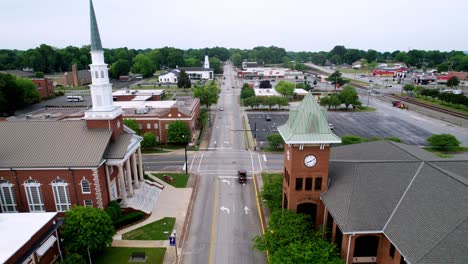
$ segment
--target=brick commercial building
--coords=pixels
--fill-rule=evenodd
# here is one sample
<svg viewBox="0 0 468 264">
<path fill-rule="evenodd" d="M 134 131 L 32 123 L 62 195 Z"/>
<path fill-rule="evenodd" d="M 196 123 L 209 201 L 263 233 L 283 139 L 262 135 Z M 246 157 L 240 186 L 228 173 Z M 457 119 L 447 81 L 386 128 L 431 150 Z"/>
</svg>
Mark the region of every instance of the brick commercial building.
<svg viewBox="0 0 468 264">
<path fill-rule="evenodd" d="M 45 78 L 36 78 L 32 79 L 32 81 L 36 86 L 41 98 L 44 98 L 54 95 L 55 89 L 55 87 L 53 81 L 49 79 Z"/>
<path fill-rule="evenodd" d="M 122 89 L 117 91 L 113 92 L 113 100 L 116 101 L 159 101 L 163 99 L 165 95 L 165 91 L 163 90 L 141 89 L 143 90 L 141 90 Z"/>
<path fill-rule="evenodd" d="M 464 159 L 457 160 L 440 158 L 417 147 L 389 141 L 380 141 L 330 148 L 330 144 L 337 143 L 341 141 L 329 130 L 326 116 L 309 93 L 297 109 L 290 112 L 290 116 L 286 124 L 277 128 L 285 141 L 283 192 L 283 207 L 296 212 L 310 215 L 316 229 L 323 228 L 327 231 L 326 236 L 337 245 L 346 263 L 383 263 L 387 264 L 416 263 L 468 263 L 467 247 L 468 243 L 468 160 Z"/>
<path fill-rule="evenodd" d="M 57 81 L 57 85 L 66 86 L 80 86 L 90 84 L 92 81 L 90 70 L 78 70 L 76 64 L 72 64 L 72 71 L 70 72 L 65 72 Z"/>
<path fill-rule="evenodd" d="M 26 263 L 49 264 L 62 259 L 62 253 L 60 249 L 60 239 L 57 230 L 62 224 L 62 220 L 56 220 L 57 213 L 38 213 L 32 214 L 14 213 L 8 214 L 0 214 L 0 230 L 2 230 L 2 239 L 0 239 L 0 263 L 12 264 L 15 263 Z"/>
<path fill-rule="evenodd" d="M 110 201 L 117 200 L 121 202 L 122 207 L 130 207 L 150 214 L 160 193 L 160 189 L 144 181 L 140 144 L 142 138 L 123 125 L 122 108 L 113 105 L 112 90 L 109 80 L 102 47 L 93 7 L 91 1 L 91 50 L 92 62 L 90 66 L 92 74 L 92 83 L 90 87 L 93 106 L 84 112 L 84 118 L 67 119 L 60 121 L 46 119 L 42 122 L 28 121 L 12 121 L 0 123 L 0 134 L 3 138 L 0 142 L 0 208 L 2 212 L 64 212 L 71 209 L 73 205 L 93 206 L 104 209 Z"/>
</svg>

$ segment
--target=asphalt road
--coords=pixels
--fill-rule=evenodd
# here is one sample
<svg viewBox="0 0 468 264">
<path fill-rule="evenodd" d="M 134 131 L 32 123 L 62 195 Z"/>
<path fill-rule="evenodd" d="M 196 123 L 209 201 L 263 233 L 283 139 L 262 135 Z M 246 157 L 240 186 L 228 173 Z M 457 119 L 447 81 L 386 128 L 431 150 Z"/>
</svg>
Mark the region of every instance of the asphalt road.
<svg viewBox="0 0 468 264">
<path fill-rule="evenodd" d="M 218 106 L 213 106 L 212 111 L 216 111 L 216 116 L 212 123 L 214 127 L 207 151 L 196 152 L 189 163 L 191 173 L 200 173 L 200 179 L 194 203 L 186 241 L 182 257 L 182 263 L 191 263 L 195 264 L 204 263 L 236 264 L 241 263 L 266 263 L 265 255 L 252 249 L 252 238 L 256 235 L 261 233 L 261 227 L 255 199 L 254 189 L 251 177 L 253 172 L 261 171 L 259 155 L 245 150 L 244 137 L 242 131 L 242 120 L 237 96 L 240 90 L 235 78 L 231 65 L 225 65 L 224 70 L 225 78 Z M 237 173 L 238 169 L 247 169 L 249 178 L 245 185 L 237 183 Z M 218 111 L 220 105 L 224 106 L 224 111 Z"/>
</svg>

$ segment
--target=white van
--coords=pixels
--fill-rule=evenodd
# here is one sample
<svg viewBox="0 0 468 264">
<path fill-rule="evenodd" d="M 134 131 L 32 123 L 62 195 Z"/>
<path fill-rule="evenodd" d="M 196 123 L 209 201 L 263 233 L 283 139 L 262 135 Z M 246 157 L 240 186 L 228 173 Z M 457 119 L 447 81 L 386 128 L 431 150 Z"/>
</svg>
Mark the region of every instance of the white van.
<svg viewBox="0 0 468 264">
<path fill-rule="evenodd" d="M 83 101 L 83 97 L 81 96 L 67 96 L 67 102 L 81 102 Z"/>
</svg>

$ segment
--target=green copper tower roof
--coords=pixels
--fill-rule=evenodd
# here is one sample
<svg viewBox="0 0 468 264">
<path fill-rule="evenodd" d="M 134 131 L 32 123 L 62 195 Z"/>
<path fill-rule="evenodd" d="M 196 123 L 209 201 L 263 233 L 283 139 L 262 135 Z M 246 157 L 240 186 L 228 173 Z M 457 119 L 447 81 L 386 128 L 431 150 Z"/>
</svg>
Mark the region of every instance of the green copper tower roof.
<svg viewBox="0 0 468 264">
<path fill-rule="evenodd" d="M 100 37 L 97 23 L 96 19 L 93 5 L 92 0 L 90 0 L 90 16 L 91 36 L 91 51 L 95 51 L 102 50 L 102 46 Z"/>
<path fill-rule="evenodd" d="M 337 136 L 333 134 L 328 125 L 327 119 L 311 93 L 308 93 L 304 98 L 296 110 L 290 110 L 288 121 L 283 125 L 277 128 L 279 132 L 286 144 L 320 144 L 341 143 L 341 139 Z"/>
</svg>

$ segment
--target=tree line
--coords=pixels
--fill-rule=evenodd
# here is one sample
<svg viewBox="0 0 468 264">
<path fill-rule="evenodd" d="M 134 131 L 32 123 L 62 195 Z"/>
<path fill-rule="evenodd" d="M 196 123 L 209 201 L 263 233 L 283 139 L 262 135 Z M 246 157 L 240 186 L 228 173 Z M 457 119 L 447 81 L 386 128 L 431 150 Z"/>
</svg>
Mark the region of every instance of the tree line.
<svg viewBox="0 0 468 264">
<path fill-rule="evenodd" d="M 29 104 L 35 103 L 40 101 L 40 95 L 36 88 L 34 84 L 30 79 L 22 78 L 17 78 L 16 76 L 8 74 L 0 73 L 0 115 L 12 115 L 16 110 L 20 109 Z"/>
<path fill-rule="evenodd" d="M 299 63 L 291 63 L 291 61 L 306 62 L 310 61 L 316 64 L 323 65 L 327 63 L 338 64 L 351 64 L 362 59 L 369 64 L 398 62 L 402 62 L 411 67 L 424 68 L 436 68 L 440 71 L 454 70 L 461 71 L 468 71 L 468 56 L 461 51 L 451 51 L 447 52 L 434 50 L 430 51 L 421 50 L 399 51 L 401 50 L 380 52 L 372 49 L 367 50 L 351 49 L 339 45 L 328 51 L 311 52 L 307 51 L 296 52 L 287 51 L 283 48 L 272 46 L 268 47 L 260 46 L 249 49 L 242 49 L 215 47 L 208 49 L 208 54 L 210 58 L 210 65 L 216 73 L 222 73 L 222 66 L 221 62 L 230 59 L 236 66 L 240 66 L 243 61 L 255 61 L 261 64 L 282 64 L 302 71 L 303 65 Z M 131 49 L 124 48 L 104 49 L 105 60 L 111 67 L 111 73 L 114 78 L 124 71 L 126 75 L 129 71 L 149 76 L 155 71 L 166 67 L 170 68 L 181 67 L 200 67 L 203 63 L 206 49 L 190 49 L 184 50 L 171 47 L 167 47 L 152 49 Z M 91 62 L 89 45 L 81 47 L 70 46 L 63 48 L 56 48 L 42 43 L 40 46 L 26 51 L 18 50 L 0 50 L 0 70 L 31 68 L 38 72 L 50 73 L 70 71 L 72 64 L 76 63 L 79 69 L 87 69 Z"/>
</svg>

